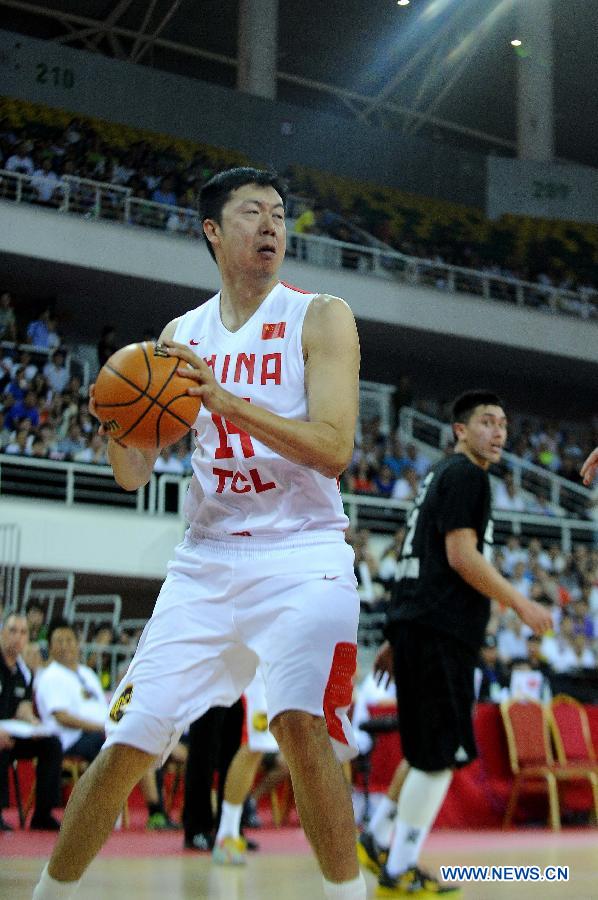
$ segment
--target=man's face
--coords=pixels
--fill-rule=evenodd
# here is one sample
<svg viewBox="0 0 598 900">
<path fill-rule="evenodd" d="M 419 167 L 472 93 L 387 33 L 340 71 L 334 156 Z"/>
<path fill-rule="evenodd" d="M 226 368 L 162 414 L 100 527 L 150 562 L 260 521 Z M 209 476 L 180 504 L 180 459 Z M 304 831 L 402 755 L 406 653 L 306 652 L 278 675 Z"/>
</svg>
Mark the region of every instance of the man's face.
<svg viewBox="0 0 598 900">
<path fill-rule="evenodd" d="M 76 664 L 79 659 L 79 646 L 77 638 L 75 634 L 71 628 L 57 628 L 52 634 L 49 650 L 52 658 L 63 665 L 70 667 Z"/>
<path fill-rule="evenodd" d="M 10 615 L 0 633 L 0 646 L 5 654 L 9 656 L 16 656 L 21 654 L 27 643 L 29 638 L 29 630 L 27 620 L 24 616 L 14 615 Z"/>
<path fill-rule="evenodd" d="M 27 613 L 27 621 L 31 627 L 38 627 L 42 624 L 44 620 L 44 616 L 43 611 L 36 607 L 32 607 Z"/>
<path fill-rule="evenodd" d="M 500 460 L 507 435 L 507 421 L 505 413 L 500 406 L 490 405 L 479 405 L 474 410 L 467 423 L 455 423 L 455 431 L 459 440 L 464 446 L 475 463 L 485 469 Z"/>
<path fill-rule="evenodd" d="M 206 234 L 215 238 L 213 245 L 217 253 L 220 267 L 228 271 L 237 270 L 274 277 L 283 260 L 286 247 L 286 230 L 283 202 L 277 191 L 273 187 L 247 184 L 233 191 L 222 209 L 220 225 L 213 220 L 205 220 Z"/>
</svg>

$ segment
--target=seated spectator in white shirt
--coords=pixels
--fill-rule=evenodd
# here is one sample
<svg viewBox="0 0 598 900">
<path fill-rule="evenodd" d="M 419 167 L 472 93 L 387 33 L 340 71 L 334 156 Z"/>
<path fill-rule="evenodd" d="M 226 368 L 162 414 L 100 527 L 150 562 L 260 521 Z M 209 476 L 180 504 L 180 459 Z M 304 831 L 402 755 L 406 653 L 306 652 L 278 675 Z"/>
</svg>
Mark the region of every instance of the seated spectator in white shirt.
<svg viewBox="0 0 598 900">
<path fill-rule="evenodd" d="M 106 443 L 102 436 L 96 433 L 91 436 L 88 447 L 74 453 L 72 458 L 75 462 L 88 463 L 102 465 L 107 465 Z"/>
<path fill-rule="evenodd" d="M 158 474 L 168 473 L 173 474 L 184 474 L 184 465 L 180 458 L 175 455 L 173 447 L 166 447 L 161 450 L 154 466 L 154 472 Z"/>
<path fill-rule="evenodd" d="M 36 193 L 38 202 L 42 204 L 57 206 L 59 203 L 56 193 L 59 186 L 59 180 L 57 175 L 52 169 L 52 160 L 47 156 L 42 162 L 42 166 L 34 171 L 30 182 Z"/>
<path fill-rule="evenodd" d="M 410 465 L 414 468 L 420 480 L 427 474 L 431 467 L 431 461 L 423 452 L 419 450 L 415 444 L 411 443 L 406 446 L 406 457 L 409 461 Z"/>
<path fill-rule="evenodd" d="M 26 143 L 22 142 L 15 148 L 15 152 L 10 156 L 6 162 L 4 167 L 7 171 L 27 175 L 32 175 L 34 170 L 34 164 L 32 159 L 28 152 Z"/>
<path fill-rule="evenodd" d="M 90 762 L 97 756 L 105 740 L 104 724 L 108 710 L 108 706 L 99 678 L 93 670 L 79 662 L 79 641 L 72 625 L 62 619 L 55 619 L 50 624 L 48 631 L 49 664 L 38 676 L 35 687 L 35 698 L 40 717 L 44 724 L 52 725 L 61 741 L 64 753 L 79 756 Z"/>
<path fill-rule="evenodd" d="M 371 718 L 368 707 L 375 705 L 388 705 L 390 713 L 396 708 L 396 689 L 391 679 L 382 679 L 379 683 L 371 671 L 357 686 L 354 693 L 354 704 L 351 719 L 360 755 L 369 753 L 373 745 L 372 737 L 365 731 L 361 730 L 361 725 Z"/>
<path fill-rule="evenodd" d="M 393 487 L 391 497 L 396 500 L 412 501 L 415 497 L 419 488 L 419 482 L 416 470 L 410 465 L 404 468 L 401 474 L 395 482 Z"/>
<path fill-rule="evenodd" d="M 526 626 L 513 614 L 507 613 L 505 624 L 499 631 L 497 637 L 497 641 L 499 656 L 503 662 L 509 662 L 515 659 L 525 659 L 527 656 L 527 639 L 530 629 Z"/>
<path fill-rule="evenodd" d="M 502 481 L 497 482 L 494 492 L 494 508 L 512 511 L 523 512 L 528 508 L 525 500 L 519 489 L 515 485 L 512 473 L 507 472 Z"/>
<path fill-rule="evenodd" d="M 528 573 L 527 564 L 521 561 L 516 564 L 510 579 L 515 588 L 529 598 L 533 580 Z"/>
<path fill-rule="evenodd" d="M 53 393 L 62 393 L 68 384 L 69 378 L 69 372 L 65 364 L 65 354 L 61 349 L 54 352 L 50 361 L 43 367 L 43 372 Z"/>
<path fill-rule="evenodd" d="M 515 564 L 520 561 L 527 562 L 527 553 L 525 549 L 521 547 L 519 538 L 515 535 L 510 535 L 507 539 L 506 544 L 503 550 L 504 560 L 504 574 L 508 577 L 512 574 Z"/>
</svg>

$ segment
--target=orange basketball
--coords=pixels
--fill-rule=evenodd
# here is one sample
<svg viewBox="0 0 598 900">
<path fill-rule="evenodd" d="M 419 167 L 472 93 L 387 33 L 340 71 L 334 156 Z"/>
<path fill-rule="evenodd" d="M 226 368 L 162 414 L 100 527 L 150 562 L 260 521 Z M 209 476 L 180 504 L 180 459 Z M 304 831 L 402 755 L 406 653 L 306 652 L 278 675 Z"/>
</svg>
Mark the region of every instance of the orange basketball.
<svg viewBox="0 0 598 900">
<path fill-rule="evenodd" d="M 157 450 L 174 443 L 183 437 L 193 425 L 201 404 L 200 399 L 186 394 L 192 382 L 177 374 L 177 368 L 187 364 L 178 358 L 169 356 L 154 343 L 148 341 L 125 346 L 112 355 L 101 369 L 95 385 L 95 403 L 98 415 L 108 435 L 128 447 Z"/>
</svg>

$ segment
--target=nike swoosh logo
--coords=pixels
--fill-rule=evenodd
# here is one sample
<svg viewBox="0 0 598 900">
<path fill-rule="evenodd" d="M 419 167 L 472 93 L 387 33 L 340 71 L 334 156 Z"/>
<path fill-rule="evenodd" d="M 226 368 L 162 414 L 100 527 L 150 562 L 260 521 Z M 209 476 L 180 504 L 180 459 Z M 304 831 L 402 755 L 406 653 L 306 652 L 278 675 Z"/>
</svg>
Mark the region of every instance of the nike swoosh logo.
<svg viewBox="0 0 598 900">
<path fill-rule="evenodd" d="M 341 576 L 330 576 L 324 575 L 323 580 L 336 580 Z"/>
<path fill-rule="evenodd" d="M 201 341 L 198 341 L 191 339 L 189 343 L 193 346 L 197 346 L 200 342 Z"/>
</svg>

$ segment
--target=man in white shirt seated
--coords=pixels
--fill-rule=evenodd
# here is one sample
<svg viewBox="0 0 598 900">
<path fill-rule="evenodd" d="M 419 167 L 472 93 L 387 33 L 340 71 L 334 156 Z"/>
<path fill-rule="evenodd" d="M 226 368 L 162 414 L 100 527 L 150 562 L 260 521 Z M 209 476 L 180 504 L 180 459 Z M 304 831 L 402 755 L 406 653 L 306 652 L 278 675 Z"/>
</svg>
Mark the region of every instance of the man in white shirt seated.
<svg viewBox="0 0 598 900">
<path fill-rule="evenodd" d="M 72 625 L 62 619 L 54 619 L 48 629 L 49 665 L 37 677 L 35 687 L 35 698 L 40 717 L 44 724 L 52 724 L 61 741 L 64 753 L 79 756 L 90 762 L 98 755 L 104 741 L 104 723 L 108 708 L 102 687 L 98 677 L 92 669 L 79 663 L 79 641 Z"/>
</svg>

